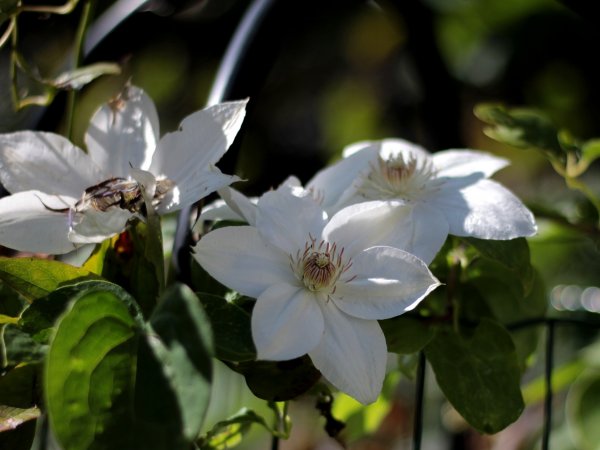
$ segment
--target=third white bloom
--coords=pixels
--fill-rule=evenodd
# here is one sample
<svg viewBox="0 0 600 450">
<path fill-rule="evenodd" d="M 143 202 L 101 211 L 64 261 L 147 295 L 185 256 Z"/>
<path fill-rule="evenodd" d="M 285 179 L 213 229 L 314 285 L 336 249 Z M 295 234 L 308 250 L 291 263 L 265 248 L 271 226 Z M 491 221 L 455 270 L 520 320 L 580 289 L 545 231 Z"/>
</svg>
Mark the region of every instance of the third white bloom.
<svg viewBox="0 0 600 450">
<path fill-rule="evenodd" d="M 354 227 L 356 223 L 367 219 L 361 208 L 352 206 L 339 212 L 329 220 L 325 212 L 312 198 L 295 196 L 290 190 L 283 189 L 266 193 L 257 203 L 256 225 L 220 228 L 205 235 L 194 249 L 196 260 L 218 281 L 243 294 L 257 299 L 252 316 L 252 333 L 260 360 L 288 360 L 307 354 L 326 379 L 338 388 L 365 404 L 375 401 L 381 389 L 385 373 L 387 354 L 385 338 L 377 320 L 397 316 L 413 308 L 439 284 L 424 262 L 402 250 L 387 246 L 373 246 L 376 239 L 371 230 Z"/>
</svg>

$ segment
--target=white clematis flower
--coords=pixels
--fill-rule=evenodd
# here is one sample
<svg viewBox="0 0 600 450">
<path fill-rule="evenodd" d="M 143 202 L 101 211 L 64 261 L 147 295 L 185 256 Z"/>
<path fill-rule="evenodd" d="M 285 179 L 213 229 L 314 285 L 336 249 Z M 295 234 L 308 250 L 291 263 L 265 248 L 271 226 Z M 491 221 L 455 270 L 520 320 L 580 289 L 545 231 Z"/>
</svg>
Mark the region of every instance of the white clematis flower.
<svg viewBox="0 0 600 450">
<path fill-rule="evenodd" d="M 0 199 L 0 245 L 23 251 L 57 254 L 67 253 L 84 244 L 99 242 L 122 231 L 132 217 L 143 217 L 145 210 L 141 190 L 151 194 L 153 206 L 159 214 L 178 210 L 235 181 L 239 178 L 221 173 L 215 166 L 235 138 L 244 118 L 246 101 L 228 102 L 197 111 L 184 119 L 178 131 L 167 134 L 160 139 L 157 111 L 151 99 L 139 88 L 128 86 L 117 98 L 102 106 L 93 116 L 85 137 L 87 154 L 60 135 L 45 132 L 23 131 L 0 135 L 0 181 L 12 195 Z"/>
<path fill-rule="evenodd" d="M 357 143 L 345 148 L 343 160 L 317 173 L 307 185 L 307 189 L 321 192 L 325 210 L 335 211 L 350 204 L 365 202 L 363 209 L 370 210 L 370 219 L 363 224 L 380 234 L 380 243 L 404 249 L 431 263 L 449 234 L 495 240 L 507 240 L 536 234 L 537 229 L 533 215 L 516 196 L 498 183 L 487 178 L 509 164 L 506 160 L 486 153 L 470 150 L 447 150 L 431 154 L 419 146 L 400 139 L 386 139 L 381 141 Z"/>
<path fill-rule="evenodd" d="M 194 248 L 194 256 L 209 274 L 222 283 L 243 294 L 257 299 L 251 319 L 253 337 L 259 360 L 288 360 L 308 354 L 315 366 L 333 385 L 365 404 L 375 401 L 380 393 L 386 369 L 387 351 L 385 339 L 377 320 L 395 317 L 413 308 L 439 284 L 423 261 L 404 251 L 386 246 L 372 246 L 373 237 L 369 229 L 358 229 L 353 226 L 363 212 L 352 205 L 329 219 L 321 207 L 310 196 L 297 197 L 289 190 L 282 189 L 264 194 L 257 203 L 255 226 L 224 227 L 207 233 Z"/>
</svg>

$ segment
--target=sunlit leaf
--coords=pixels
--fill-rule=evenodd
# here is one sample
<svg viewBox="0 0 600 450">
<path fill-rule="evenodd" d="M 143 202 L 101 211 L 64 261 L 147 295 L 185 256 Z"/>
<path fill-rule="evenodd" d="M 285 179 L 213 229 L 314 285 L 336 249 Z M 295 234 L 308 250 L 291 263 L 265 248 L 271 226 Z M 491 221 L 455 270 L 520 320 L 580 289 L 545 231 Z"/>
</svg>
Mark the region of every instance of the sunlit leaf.
<svg viewBox="0 0 600 450">
<path fill-rule="evenodd" d="M 515 108 L 509 109 L 497 104 L 479 104 L 474 111 L 475 115 L 490 126 L 484 129 L 485 134 L 498 141 L 512 146 L 525 148 L 532 147 L 541 149 L 560 159 L 564 157 L 564 150 L 561 146 L 558 137 L 558 131 L 550 119 L 540 112 L 532 109 L 522 108 Z"/>
<path fill-rule="evenodd" d="M 10 324 L 10 323 L 14 324 L 18 322 L 18 318 L 16 317 L 12 317 L 1 314 L 0 315 L 0 325 L 3 324 Z"/>
<path fill-rule="evenodd" d="M 93 288 L 75 294 L 68 309 L 58 321 L 55 335 L 48 350 L 45 378 L 46 383 L 45 396 L 52 429 L 65 450 L 117 448 L 158 450 L 166 448 L 186 450 L 198 433 L 207 407 L 210 387 L 212 344 L 208 322 L 203 313 L 198 299 L 189 289 L 181 286 L 175 286 L 166 292 L 148 328 L 142 323 L 140 310 L 131 308 L 130 299 L 123 291 Z"/>
<path fill-rule="evenodd" d="M 86 279 L 94 279 L 99 277 L 84 269 L 75 267 L 58 261 L 30 258 L 12 258 L 0 257 L 0 280 L 18 292 L 30 301 L 43 297 L 63 285 Z"/>
<path fill-rule="evenodd" d="M 104 448 L 135 448 L 128 442 L 132 437 L 131 419 L 137 360 L 137 346 L 141 331 L 125 305 L 114 293 L 100 291 L 84 292 L 60 320 L 48 354 L 45 373 L 45 402 L 52 428 L 58 440 L 65 450 Z"/>
<path fill-rule="evenodd" d="M 593 161 L 600 157 L 600 139 L 593 139 L 588 141 L 587 141 L 582 145 L 581 150 L 581 163 L 585 165 L 585 167 L 589 166 Z"/>
<path fill-rule="evenodd" d="M 36 407 L 26 408 L 26 409 L 0 405 L 0 433 L 12 429 L 25 422 L 36 419 L 40 414 L 40 409 Z"/>
<path fill-rule="evenodd" d="M 105 281 L 97 280 L 89 280 L 59 288 L 45 297 L 37 299 L 23 311 L 17 324 L 7 326 L 4 333 L 4 339 L 7 359 L 10 366 L 25 362 L 40 362 L 45 356 L 50 338 L 53 333 L 55 323 L 72 299 L 82 292 L 100 291 L 113 293 L 126 304 L 130 314 L 137 320 L 139 324 L 143 324 L 143 319 L 140 311 L 134 299 L 119 286 Z"/>
<path fill-rule="evenodd" d="M 484 318 L 470 337 L 460 336 L 451 330 L 439 331 L 436 336 L 425 348 L 426 355 L 434 371 L 438 384 L 448 400 L 470 425 L 482 432 L 490 434 L 498 432 L 516 420 L 522 412 L 524 405 L 520 389 L 520 372 L 515 348 L 508 332 L 501 326 Z"/>
<path fill-rule="evenodd" d="M 203 293 L 199 293 L 198 295 L 211 322 L 215 340 L 215 346 L 216 356 L 220 359 L 233 362 L 250 361 L 256 359 L 256 352 L 251 335 L 250 314 L 235 304 L 227 301 L 222 297 Z"/>
<path fill-rule="evenodd" d="M 40 411 L 38 407 L 24 408 L 19 408 L 8 406 L 0 405 L 0 448 L 8 450 L 30 450 L 34 436 L 36 419 L 40 416 Z"/>
<path fill-rule="evenodd" d="M 405 316 L 399 316 L 394 318 L 380 321 L 379 322 L 385 335 L 389 352 L 404 354 L 409 354 L 417 352 L 424 348 L 431 339 L 433 339 L 435 333 L 433 327 L 428 327 L 417 319 Z"/>
<path fill-rule="evenodd" d="M 281 427 L 275 427 L 263 417 L 252 410 L 247 408 L 243 408 L 232 416 L 215 424 L 213 428 L 202 436 L 197 442 L 201 450 L 224 450 L 232 448 L 239 444 L 242 438 L 249 430 L 252 425 L 259 425 L 275 436 L 285 439 L 289 438 L 290 424 L 289 419 L 285 413 L 278 410 L 277 405 L 271 404 L 270 406 L 275 414 L 275 419 L 273 422 L 281 424 Z"/>
<path fill-rule="evenodd" d="M 118 64 L 112 63 L 101 62 L 92 64 L 62 73 L 57 77 L 51 80 L 45 80 L 47 84 L 59 89 L 74 90 L 79 90 L 97 78 L 104 75 L 117 75 L 121 73 L 121 69 Z"/>
</svg>

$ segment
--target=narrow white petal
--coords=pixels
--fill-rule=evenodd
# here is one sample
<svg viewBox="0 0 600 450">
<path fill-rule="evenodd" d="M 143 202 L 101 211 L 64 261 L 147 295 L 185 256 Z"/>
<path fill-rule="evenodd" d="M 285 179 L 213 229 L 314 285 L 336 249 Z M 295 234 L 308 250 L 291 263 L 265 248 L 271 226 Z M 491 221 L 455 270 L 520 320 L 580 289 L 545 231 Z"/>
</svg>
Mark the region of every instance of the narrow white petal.
<svg viewBox="0 0 600 450">
<path fill-rule="evenodd" d="M 208 170 L 220 159 L 230 146 L 241 126 L 245 113 L 246 100 L 242 101 L 228 102 L 220 104 L 195 112 L 184 119 L 178 131 L 166 134 L 160 141 L 157 150 L 154 154 L 150 171 L 156 175 L 163 175 L 179 184 L 191 183 L 192 179 L 202 172 Z"/>
<path fill-rule="evenodd" d="M 158 115 L 154 104 L 144 91 L 136 87 L 130 86 L 116 99 L 104 104 L 93 116 L 85 136 L 85 141 L 90 157 L 112 177 L 126 177 L 130 167 L 148 170 L 157 144 L 159 133 Z"/>
<path fill-rule="evenodd" d="M 37 190 L 51 194 L 79 197 L 86 188 L 108 178 L 93 162 L 89 156 L 65 138 L 56 134 L 44 132 L 22 131 L 0 135 L 0 181 L 9 192 L 14 193 L 31 190 Z"/>
<path fill-rule="evenodd" d="M 84 211 L 76 213 L 73 218 L 72 229 L 69 233 L 69 238 L 73 243 L 82 244 L 99 243 L 123 231 L 126 227 L 128 220 L 135 216 L 130 211 L 116 207 L 112 207 L 106 211 L 100 211 L 90 208 Z"/>
<path fill-rule="evenodd" d="M 20 251 L 39 253 L 60 254 L 66 253 L 75 249 L 76 245 L 68 240 L 69 223 L 68 225 L 68 213 L 54 212 L 47 208 L 62 209 L 74 204 L 75 198 L 51 196 L 38 191 L 24 191 L 0 199 L 0 245 Z"/>
<path fill-rule="evenodd" d="M 306 189 L 312 190 L 319 199 L 322 199 L 322 207 L 327 210 L 334 209 L 338 209 L 335 205 L 339 204 L 342 199 L 347 197 L 352 194 L 346 192 L 348 189 L 353 194 L 355 190 L 354 185 L 361 175 L 368 173 L 371 169 L 371 164 L 375 163 L 378 157 L 379 145 L 368 142 L 355 144 L 349 148 L 353 150 L 346 159 L 345 158 L 319 171 L 306 185 Z"/>
<path fill-rule="evenodd" d="M 257 358 L 265 360 L 287 360 L 299 357 L 314 349 L 321 339 L 324 329 L 324 321 L 321 309 L 317 303 L 318 299 L 314 294 L 303 287 L 284 284 L 278 284 L 270 287 L 258 297 L 252 315 L 252 333 L 257 352 Z"/>
<path fill-rule="evenodd" d="M 325 330 L 321 341 L 317 347 L 308 354 L 317 369 L 321 371 L 324 377 L 337 388 L 364 404 L 368 404 L 376 401 L 380 393 L 385 375 L 387 356 L 386 342 L 382 331 L 377 321 L 354 318 L 346 314 L 330 302 L 324 306 Z"/>
<path fill-rule="evenodd" d="M 303 250 L 306 243 L 312 238 L 320 240 L 322 231 L 326 221 L 326 215 L 319 205 L 310 197 L 298 197 L 285 190 L 266 192 L 258 201 L 257 227 L 262 237 L 288 254 L 295 255 L 298 250 Z"/>
<path fill-rule="evenodd" d="M 352 265 L 339 281 L 332 299 L 342 311 L 353 316 L 364 319 L 385 319 L 397 316 L 416 307 L 432 290 L 439 286 L 439 282 L 431 273 L 424 262 L 413 255 L 401 250 L 390 247 L 372 247 L 354 256 L 352 260 Z"/>
<path fill-rule="evenodd" d="M 193 249 L 194 257 L 198 262 L 210 275 L 223 284 L 243 294 L 257 299 L 269 286 L 277 284 L 293 284 L 297 282 L 290 267 L 289 256 L 283 253 L 278 249 L 264 242 L 254 227 L 245 226 L 220 228 L 203 236 Z"/>
<path fill-rule="evenodd" d="M 210 194 L 231 184 L 241 180 L 237 176 L 224 174 L 217 168 L 213 166 L 212 170 L 206 170 L 199 173 L 194 177 L 181 181 L 174 180 L 176 185 L 168 192 L 164 196 L 156 209 L 159 214 L 164 214 L 170 212 L 176 211 L 186 206 L 189 206 Z"/>
<path fill-rule="evenodd" d="M 445 215 L 450 227 L 449 232 L 454 235 L 461 236 L 468 236 L 486 239 L 504 240 L 533 235 L 538 231 L 533 215 L 515 195 L 498 183 L 491 180 L 483 179 L 460 190 L 442 189 L 436 197 L 429 200 L 431 206 L 438 209 Z"/>
<path fill-rule="evenodd" d="M 231 209 L 235 213 L 249 224 L 255 226 L 256 222 L 257 207 L 258 197 L 249 198 L 233 188 L 225 187 L 218 191 L 223 200 Z"/>
<path fill-rule="evenodd" d="M 471 150 L 456 150 L 455 149 L 438 152 L 432 155 L 434 165 L 438 171 L 438 177 L 462 177 L 474 174 L 478 174 L 482 177 L 488 177 L 510 164 L 508 160 L 483 152 Z"/>
<path fill-rule="evenodd" d="M 369 247 L 382 245 L 399 248 L 415 255 L 427 263 L 431 262 L 446 240 L 448 233 L 448 224 L 444 215 L 440 212 L 424 204 L 391 200 L 359 203 L 345 208 L 333 216 L 323 231 L 324 238 L 329 242 L 336 242 L 339 247 L 343 247 L 346 255 L 350 256 Z"/>
</svg>

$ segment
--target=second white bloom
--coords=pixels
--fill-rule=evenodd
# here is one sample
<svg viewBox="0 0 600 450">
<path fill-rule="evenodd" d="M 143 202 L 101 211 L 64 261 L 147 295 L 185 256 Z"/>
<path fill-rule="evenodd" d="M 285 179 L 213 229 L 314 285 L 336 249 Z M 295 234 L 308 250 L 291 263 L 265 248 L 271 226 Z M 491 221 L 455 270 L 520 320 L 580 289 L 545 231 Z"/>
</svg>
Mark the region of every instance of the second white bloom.
<svg viewBox="0 0 600 450">
<path fill-rule="evenodd" d="M 413 308 L 439 284 L 422 260 L 404 251 L 386 246 L 374 246 L 371 230 L 355 228 L 363 209 L 352 206 L 344 209 L 328 220 L 322 208 L 309 197 L 296 197 L 286 190 L 266 193 L 257 204 L 256 226 L 225 227 L 208 233 L 195 247 L 195 257 L 205 270 L 222 283 L 239 292 L 257 299 L 252 318 L 252 333 L 260 360 L 288 360 L 307 354 L 326 379 L 335 386 L 363 403 L 375 402 L 380 392 L 385 374 L 387 351 L 385 339 L 377 320 L 395 317 Z"/>
</svg>

